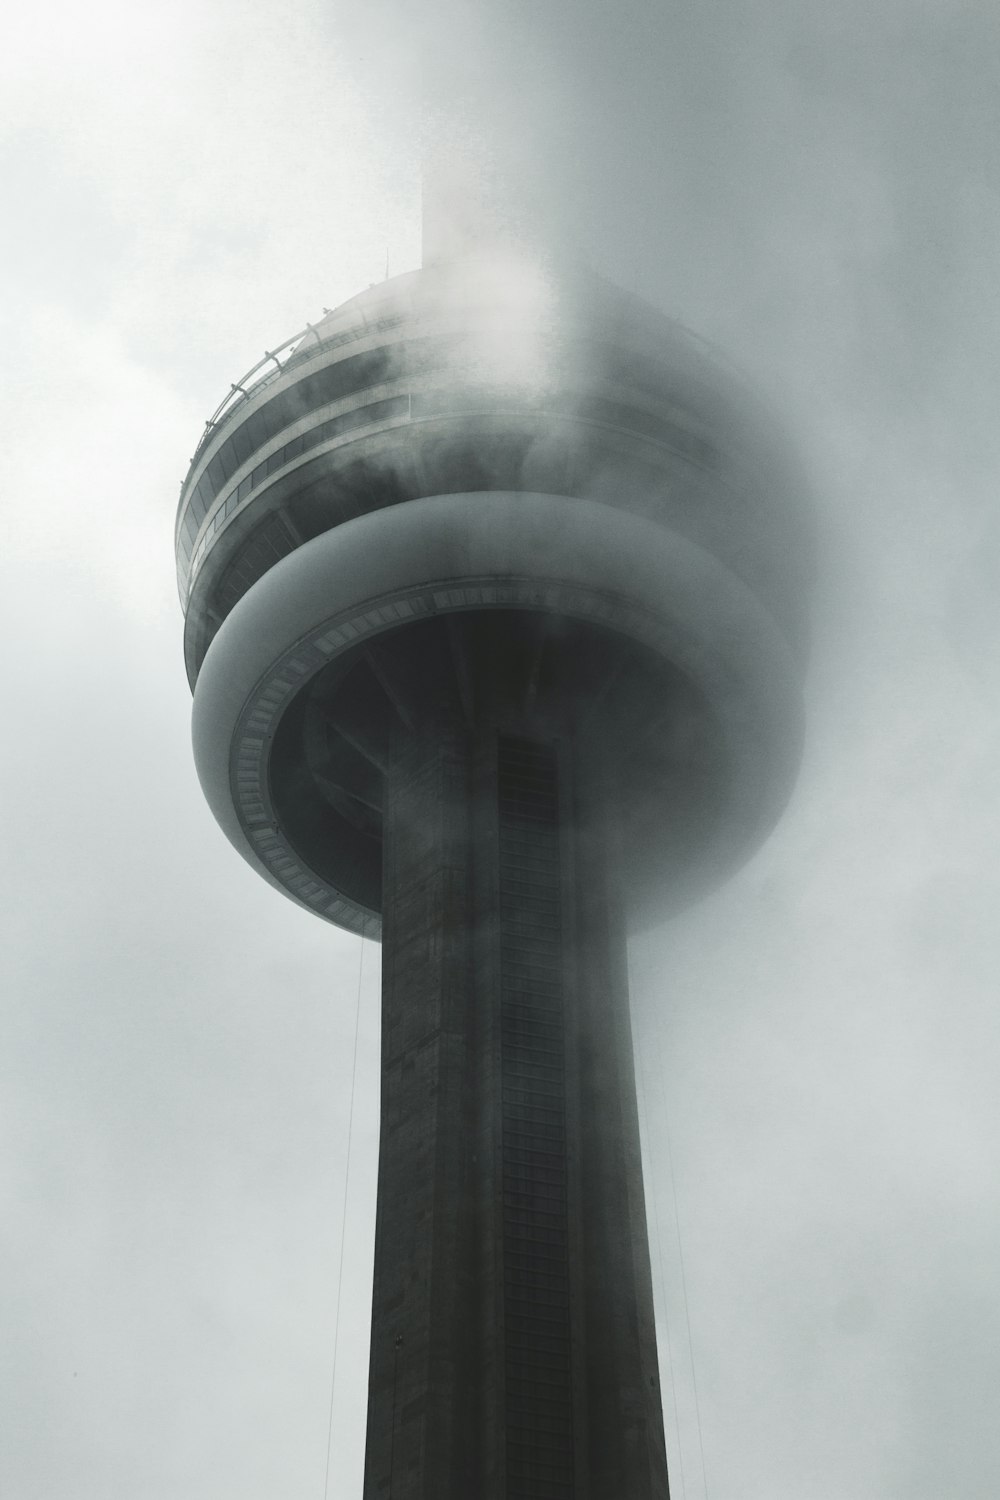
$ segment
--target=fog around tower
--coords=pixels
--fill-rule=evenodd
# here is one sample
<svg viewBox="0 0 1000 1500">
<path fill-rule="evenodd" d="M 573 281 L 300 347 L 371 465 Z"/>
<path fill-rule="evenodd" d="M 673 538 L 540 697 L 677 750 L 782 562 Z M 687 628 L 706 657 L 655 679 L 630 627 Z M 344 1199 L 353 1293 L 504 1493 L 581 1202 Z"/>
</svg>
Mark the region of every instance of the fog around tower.
<svg viewBox="0 0 1000 1500">
<path fill-rule="evenodd" d="M 998 1130 L 998 588 L 997 18 L 991 4 L 728 2 L 710 8 L 494 3 L 435 6 L 115 5 L 41 4 L 13 20 L 1 65 L 0 169 L 8 210 L 3 234 L 6 800 L 0 1033 L 4 1302 L 0 1491 L 14 1500 L 257 1500 L 323 1494 L 357 994 L 361 994 L 329 1496 L 360 1495 L 377 1112 L 377 953 L 284 902 L 238 861 L 211 821 L 194 778 L 171 547 L 176 492 L 207 414 L 260 353 L 372 282 L 420 263 L 420 159 L 455 140 L 502 222 L 640 294 L 727 352 L 785 416 L 811 480 L 819 533 L 806 756 L 792 807 L 757 859 L 702 906 L 633 944 L 632 969 L 667 1432 L 675 1495 L 747 1500 L 993 1500 L 999 1471 Z"/>
</svg>

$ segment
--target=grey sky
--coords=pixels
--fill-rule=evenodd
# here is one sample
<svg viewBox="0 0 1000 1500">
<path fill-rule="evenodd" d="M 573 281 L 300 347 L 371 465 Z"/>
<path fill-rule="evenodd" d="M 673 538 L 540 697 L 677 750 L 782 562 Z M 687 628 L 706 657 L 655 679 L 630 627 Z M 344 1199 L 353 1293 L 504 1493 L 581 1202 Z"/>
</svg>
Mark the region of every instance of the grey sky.
<svg viewBox="0 0 1000 1500">
<path fill-rule="evenodd" d="M 177 488 L 206 415 L 260 352 L 383 274 L 419 263 L 419 152 L 428 132 L 474 141 L 529 221 L 731 352 L 787 414 L 814 482 L 821 542 L 806 758 L 796 799 L 771 843 L 725 891 L 632 948 L 657 1287 L 675 1495 L 705 1495 L 668 1160 L 668 1123 L 710 1500 L 993 1500 L 1000 1487 L 1000 1338 L 998 804 L 1000 521 L 998 517 L 1000 14 L 990 0 L 565 4 L 226 4 L 63 2 L 10 11 L 0 68 L 0 147 L 3 370 L 5 815 L 0 993 L 1 1494 L 8 1500 L 322 1500 L 360 945 L 283 901 L 234 856 L 205 809 L 193 773 L 171 546 Z M 329 1496 L 357 1500 L 360 1490 L 376 1127 L 377 950 L 366 947 Z"/>
</svg>

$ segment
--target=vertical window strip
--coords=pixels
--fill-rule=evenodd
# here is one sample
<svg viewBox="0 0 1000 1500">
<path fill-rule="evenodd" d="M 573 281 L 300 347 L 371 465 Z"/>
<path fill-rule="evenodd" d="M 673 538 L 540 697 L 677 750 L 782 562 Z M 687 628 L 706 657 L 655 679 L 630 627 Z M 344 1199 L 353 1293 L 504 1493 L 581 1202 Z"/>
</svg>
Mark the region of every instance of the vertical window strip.
<svg viewBox="0 0 1000 1500">
<path fill-rule="evenodd" d="M 563 995 L 562 990 L 558 792 L 555 752 L 547 746 L 501 736 L 498 747 L 499 872 L 501 959 L 501 1031 L 503 1226 L 508 1494 L 512 1500 L 541 1500 L 573 1493 L 573 1454 Z"/>
</svg>

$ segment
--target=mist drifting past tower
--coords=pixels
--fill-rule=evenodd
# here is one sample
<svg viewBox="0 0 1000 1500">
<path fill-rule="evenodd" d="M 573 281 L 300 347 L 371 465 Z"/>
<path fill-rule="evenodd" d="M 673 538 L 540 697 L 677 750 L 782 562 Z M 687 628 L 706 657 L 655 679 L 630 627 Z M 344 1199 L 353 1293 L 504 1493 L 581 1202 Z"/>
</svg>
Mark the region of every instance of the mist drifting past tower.
<svg viewBox="0 0 1000 1500">
<path fill-rule="evenodd" d="M 665 316 L 589 273 L 558 277 L 508 257 L 433 266 L 370 288 L 289 343 L 239 386 L 205 431 L 181 494 L 176 542 L 198 771 L 214 815 L 245 860 L 302 907 L 383 943 L 382 1097 L 365 1500 L 664 1500 L 668 1491 L 638 1136 L 624 930 L 693 898 L 748 856 L 780 815 L 799 763 L 807 544 L 798 477 L 770 420 L 733 373 Z"/>
</svg>

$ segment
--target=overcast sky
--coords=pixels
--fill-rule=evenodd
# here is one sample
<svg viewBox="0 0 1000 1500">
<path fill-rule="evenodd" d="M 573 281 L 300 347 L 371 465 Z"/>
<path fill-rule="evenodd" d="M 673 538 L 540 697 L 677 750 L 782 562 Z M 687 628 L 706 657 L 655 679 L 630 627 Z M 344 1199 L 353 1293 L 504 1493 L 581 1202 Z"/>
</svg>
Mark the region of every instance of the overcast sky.
<svg viewBox="0 0 1000 1500">
<path fill-rule="evenodd" d="M 994 1500 L 1000 1490 L 999 1003 L 1000 512 L 995 488 L 1000 456 L 1000 11 L 993 0 L 670 0 L 303 3 L 43 0 L 8 9 L 0 58 L 2 365 L 4 824 L 0 1048 L 0 1495 L 17 1500 L 323 1500 L 342 1227 L 345 1250 L 328 1500 L 360 1500 L 376 1133 L 378 953 L 285 902 L 238 859 L 213 824 L 194 777 L 171 543 L 178 487 L 207 414 L 262 351 L 377 279 L 420 264 L 419 158 L 427 138 L 469 140 L 545 235 L 725 347 L 787 414 L 812 478 L 820 534 L 807 748 L 795 801 L 767 847 L 724 891 L 632 948 L 653 1256 L 674 1500 Z M 355 1016 L 360 1035 L 348 1189 L 345 1195 Z"/>
</svg>

